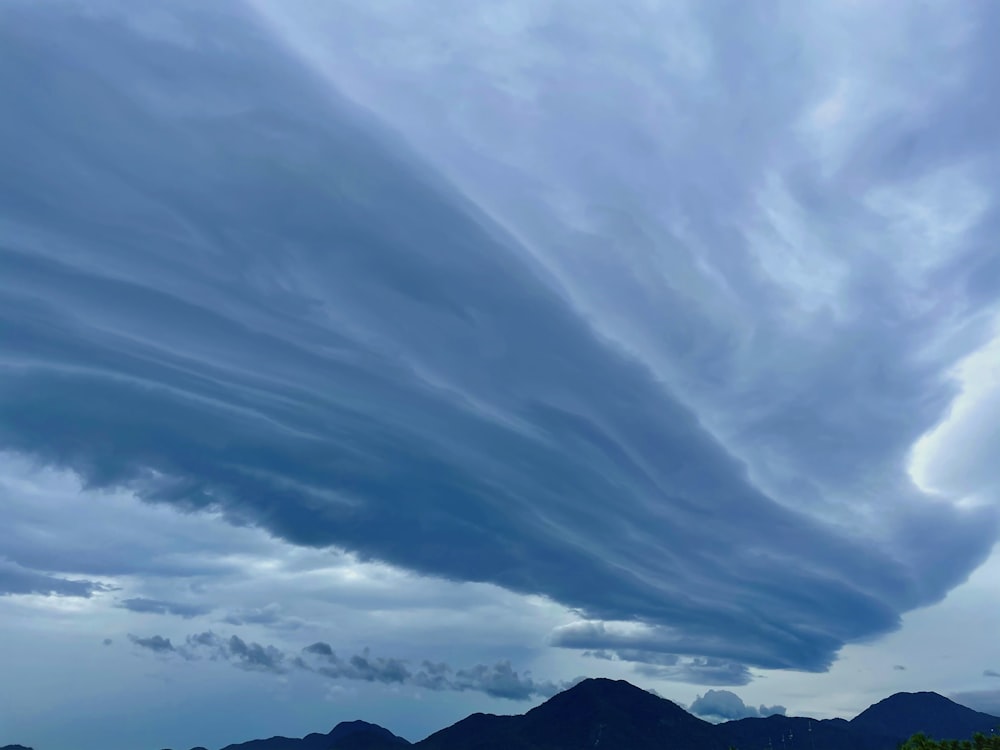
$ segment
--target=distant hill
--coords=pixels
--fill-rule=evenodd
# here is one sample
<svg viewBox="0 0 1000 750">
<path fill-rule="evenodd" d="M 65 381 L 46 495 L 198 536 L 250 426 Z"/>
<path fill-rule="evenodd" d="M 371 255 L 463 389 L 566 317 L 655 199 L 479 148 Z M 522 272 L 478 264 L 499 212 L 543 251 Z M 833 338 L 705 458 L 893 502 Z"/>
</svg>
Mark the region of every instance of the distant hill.
<svg viewBox="0 0 1000 750">
<path fill-rule="evenodd" d="M 898 737 L 921 732 L 938 739 L 966 738 L 977 732 L 988 734 L 1000 725 L 1000 718 L 972 710 L 934 692 L 919 692 L 915 693 L 897 693 L 869 707 L 850 722 L 852 729 L 864 734 Z"/>
<path fill-rule="evenodd" d="M 387 729 L 368 722 L 358 720 L 338 723 L 328 734 L 312 733 L 301 739 L 282 737 L 275 737 L 228 745 L 223 750 L 396 750 L 401 747 L 411 745 L 408 741 L 393 734 Z"/>
<path fill-rule="evenodd" d="M 823 720 L 775 715 L 765 718 L 749 718 L 714 725 L 688 713 L 678 705 L 625 682 L 601 678 L 585 680 L 521 715 L 474 714 L 413 744 L 382 727 L 363 721 L 342 722 L 326 734 L 313 733 L 303 738 L 275 737 L 230 745 L 222 750 L 402 750 L 549 750 L 727 750 L 732 747 L 741 750 L 896 750 L 900 743 L 919 731 L 937 739 L 966 739 L 977 732 L 1000 732 L 1000 718 L 978 712 L 931 692 L 899 693 L 869 707 L 851 721 L 841 719 Z M 19 745 L 8 745 L 0 750 L 32 750 Z"/>
</svg>

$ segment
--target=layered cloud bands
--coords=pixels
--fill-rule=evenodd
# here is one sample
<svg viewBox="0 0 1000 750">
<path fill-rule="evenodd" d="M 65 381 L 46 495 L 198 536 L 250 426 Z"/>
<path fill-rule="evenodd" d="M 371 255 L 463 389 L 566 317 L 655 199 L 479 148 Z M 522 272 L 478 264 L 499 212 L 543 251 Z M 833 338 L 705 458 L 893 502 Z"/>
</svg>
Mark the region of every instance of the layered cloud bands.
<svg viewBox="0 0 1000 750">
<path fill-rule="evenodd" d="M 642 301 L 646 323 L 672 345 L 662 358 L 688 374 L 673 381 L 608 332 L 609 300 L 586 311 L 553 264 L 539 262 L 465 196 L 295 59 L 239 4 L 35 3 L 13 0 L 0 9 L 0 98 L 8 103 L 0 128 L 0 447 L 73 469 L 94 487 L 126 485 L 150 501 L 221 512 L 235 524 L 256 524 L 297 545 L 335 546 L 423 573 L 545 595 L 583 612 L 589 620 L 560 635 L 563 646 L 682 655 L 744 675 L 746 666 L 824 670 L 843 643 L 893 630 L 902 612 L 938 599 L 982 560 L 996 539 L 996 514 L 989 504 L 966 509 L 919 493 L 904 474 L 908 444 L 940 419 L 950 396 L 943 360 L 919 357 L 920 320 L 878 318 L 887 291 L 871 268 L 852 278 L 852 257 L 843 258 L 846 297 L 870 294 L 875 329 L 856 326 L 824 348 L 822 325 L 803 327 L 801 341 L 774 326 L 789 292 L 753 280 L 742 241 L 720 219 L 701 240 L 732 245 L 739 283 L 707 282 L 640 299 L 627 286 L 619 289 L 623 313 Z M 89 582 L 26 577 L 13 559 L 5 570 L 6 587 L 88 595 Z M 726 348 L 760 355 L 744 389 L 726 379 L 739 360 L 706 355 Z M 633 260 L 625 253 L 593 264 L 582 254 L 580 270 L 612 283 Z M 734 326 L 705 329 L 706 306 L 714 299 L 743 302 L 717 308 Z M 122 605 L 140 611 L 175 611 L 167 601 L 132 599 Z M 783 345 L 774 388 L 751 387 L 767 379 L 776 343 Z M 815 202 L 846 198 L 809 183 Z M 229 646 L 233 659 L 269 658 Z M 760 311 L 759 338 L 747 310 Z M 168 653 L 172 643 L 138 644 Z"/>
</svg>

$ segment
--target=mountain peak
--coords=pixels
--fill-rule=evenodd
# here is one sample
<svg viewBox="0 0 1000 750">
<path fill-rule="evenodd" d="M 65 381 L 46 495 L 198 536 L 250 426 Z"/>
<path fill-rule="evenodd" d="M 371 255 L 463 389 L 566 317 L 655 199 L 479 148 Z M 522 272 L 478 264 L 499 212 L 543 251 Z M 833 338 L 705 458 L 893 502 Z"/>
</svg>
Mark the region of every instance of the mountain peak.
<svg viewBox="0 0 1000 750">
<path fill-rule="evenodd" d="M 925 691 L 921 692 L 902 692 L 894 694 L 874 704 L 850 721 L 851 726 L 869 733 L 903 737 L 919 730 L 932 737 L 949 739 L 967 737 L 977 732 L 989 733 L 1000 725 L 1000 718 L 965 707 L 935 692 Z"/>
<path fill-rule="evenodd" d="M 574 750 L 578 748 L 599 746 L 603 750 L 644 750 L 648 748 L 670 747 L 674 750 L 701 750 L 712 746 L 710 735 L 711 725 L 691 715 L 675 704 L 622 680 L 596 678 L 581 681 L 520 716 L 503 717 L 483 715 L 471 717 L 433 735 L 416 746 L 422 750 L 509 750 L 513 748 L 544 748 L 548 750 Z"/>
</svg>

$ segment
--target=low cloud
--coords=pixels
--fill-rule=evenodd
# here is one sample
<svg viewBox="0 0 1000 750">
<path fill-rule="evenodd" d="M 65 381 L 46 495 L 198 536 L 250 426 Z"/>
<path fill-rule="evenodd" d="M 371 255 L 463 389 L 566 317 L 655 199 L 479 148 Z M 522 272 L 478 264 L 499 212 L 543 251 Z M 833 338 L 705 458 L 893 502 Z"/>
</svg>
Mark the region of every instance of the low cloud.
<svg viewBox="0 0 1000 750">
<path fill-rule="evenodd" d="M 285 657 L 281 651 L 272 646 L 263 646 L 255 642 L 247 643 L 237 636 L 232 635 L 226 645 L 229 658 L 240 666 L 247 669 L 267 671 L 282 673 L 286 671 L 283 665 Z"/>
<path fill-rule="evenodd" d="M 228 661 L 241 668 L 253 671 L 262 671 L 283 674 L 288 671 L 286 655 L 282 650 L 270 645 L 263 645 L 256 642 L 248 642 L 235 635 L 225 638 L 221 637 L 210 631 L 186 637 L 182 655 L 189 660 L 200 658 L 201 653 L 207 650 L 210 658 Z"/>
<path fill-rule="evenodd" d="M 300 628 L 303 624 L 298 620 L 284 616 L 281 607 L 276 604 L 271 604 L 266 607 L 238 610 L 228 614 L 223 621 L 228 624 L 237 626 L 251 624 L 262 625 L 291 630 Z"/>
<path fill-rule="evenodd" d="M 80 579 L 67 579 L 30 569 L 4 559 L 0 559 L 0 596 L 11 595 L 35 595 L 89 598 L 96 593 L 114 590 L 111 586 L 98 582 Z"/>
<path fill-rule="evenodd" d="M 711 658 L 694 657 L 680 660 L 674 666 L 660 666 L 653 664 L 641 664 L 634 669 L 639 674 L 650 677 L 699 685 L 731 685 L 740 686 L 748 684 L 753 680 L 753 675 L 747 666 L 743 664 Z"/>
<path fill-rule="evenodd" d="M 130 598 L 120 602 L 119 607 L 134 612 L 177 616 L 188 619 L 205 614 L 211 611 L 211 607 L 145 598 Z"/>
<path fill-rule="evenodd" d="M 176 648 L 168 638 L 158 635 L 142 638 L 130 635 L 130 640 L 137 645 L 156 653 L 171 653 L 191 662 L 204 658 L 230 662 L 243 669 L 284 674 L 294 669 L 315 673 L 332 679 L 370 682 L 388 685 L 406 685 L 434 691 L 481 692 L 494 697 L 512 700 L 528 700 L 535 697 L 548 697 L 575 684 L 581 679 L 559 683 L 536 680 L 528 673 L 518 673 L 507 660 L 457 669 L 446 663 L 426 660 L 413 668 L 402 658 L 377 656 L 367 649 L 350 656 L 340 657 L 329 643 L 317 642 L 303 648 L 300 655 L 292 655 L 274 646 L 245 641 L 234 634 L 227 638 L 208 631 L 187 636 L 183 644 Z"/>
<path fill-rule="evenodd" d="M 175 653 L 177 652 L 170 639 L 159 635 L 155 635 L 148 637 L 140 637 L 130 634 L 128 637 L 133 644 L 156 653 Z"/>
<path fill-rule="evenodd" d="M 303 653 L 316 655 L 323 663 L 314 670 L 331 678 L 358 680 L 388 684 L 395 683 L 399 684 L 411 682 L 413 677 L 402 660 L 395 658 L 372 657 L 368 648 L 359 654 L 344 659 L 340 659 L 329 644 L 318 642 L 304 649 Z"/>
<path fill-rule="evenodd" d="M 747 705 L 738 695 L 728 690 L 709 690 L 703 695 L 699 695 L 691 705 L 689 710 L 700 717 L 711 719 L 730 720 L 765 717 L 773 715 L 782 715 L 786 714 L 786 707 L 779 705 L 770 706 L 762 705 L 755 707 Z"/>
<path fill-rule="evenodd" d="M 553 645 L 574 648 L 585 648 L 582 655 L 597 659 L 635 663 L 634 672 L 647 677 L 707 686 L 746 685 L 754 679 L 747 665 L 728 659 L 716 657 L 686 657 L 649 648 L 587 648 L 585 646 L 607 642 L 613 643 L 632 642 L 655 646 L 663 645 L 653 639 L 647 639 L 642 634 L 621 637 L 605 628 L 604 623 L 579 623 L 557 630 L 553 637 Z"/>
<path fill-rule="evenodd" d="M 445 662 L 423 661 L 418 669 L 409 669 L 405 661 L 397 658 L 373 657 L 367 648 L 360 654 L 345 658 L 340 658 L 328 643 L 318 642 L 303 649 L 303 653 L 318 657 L 323 663 L 314 670 L 334 679 L 351 679 L 410 685 L 436 691 L 479 691 L 494 697 L 516 700 L 527 700 L 537 696 L 548 697 L 568 686 L 547 681 L 536 681 L 527 673 L 522 675 L 515 671 L 509 661 L 500 661 L 492 665 L 479 664 L 469 668 L 455 669 Z"/>
</svg>

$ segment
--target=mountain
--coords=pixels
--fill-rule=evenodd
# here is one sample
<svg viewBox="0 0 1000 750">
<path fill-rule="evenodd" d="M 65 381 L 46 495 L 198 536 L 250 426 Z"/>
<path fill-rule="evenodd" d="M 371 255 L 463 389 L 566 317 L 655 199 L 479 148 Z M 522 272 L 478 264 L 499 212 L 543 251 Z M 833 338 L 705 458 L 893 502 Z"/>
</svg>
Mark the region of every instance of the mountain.
<svg viewBox="0 0 1000 750">
<path fill-rule="evenodd" d="M 393 734 L 385 728 L 363 721 L 340 722 L 327 734 L 313 733 L 301 738 L 275 737 L 228 745 L 222 750 L 398 750 L 402 747 L 411 745 L 408 741 Z"/>
<path fill-rule="evenodd" d="M 712 725 L 691 715 L 675 704 L 625 682 L 605 679 L 584 680 L 521 716 L 497 716 L 476 714 L 434 734 L 413 746 L 422 750 L 560 750 L 599 747 L 603 750 L 637 750 L 669 748 L 673 750 L 701 750 L 708 747 L 712 734 Z"/>
<path fill-rule="evenodd" d="M 862 734 L 898 737 L 909 736 L 920 731 L 937 739 L 966 738 L 977 732 L 987 734 L 1000 726 L 1000 718 L 972 710 L 934 692 L 919 692 L 915 693 L 897 693 L 869 707 L 850 722 L 851 728 Z"/>
<path fill-rule="evenodd" d="M 728 750 L 895 750 L 902 741 L 919 731 L 940 739 L 962 739 L 1000 726 L 1000 718 L 977 712 L 934 693 L 897 694 L 871 707 L 851 721 L 840 719 L 818 720 L 805 717 L 772 716 L 731 721 L 714 725 L 695 717 L 667 699 L 663 699 L 623 681 L 592 679 L 584 681 L 520 716 L 473 715 L 414 744 L 414 750 L 574 750 L 597 747 L 601 750 Z"/>
<path fill-rule="evenodd" d="M 301 739 L 276 737 L 229 745 L 225 750 L 461 750 L 729 750 L 895 750 L 901 742 L 919 731 L 938 739 L 965 739 L 977 732 L 1000 731 L 1000 718 L 972 710 L 935 693 L 898 693 L 869 707 L 851 721 L 840 719 L 821 720 L 777 715 L 712 724 L 692 715 L 678 705 L 621 680 L 586 679 L 521 715 L 474 714 L 413 744 L 382 727 L 363 721 L 342 722 L 326 734 L 313 733 Z M 8 745 L 0 750 L 31 750 L 19 745 Z"/>
</svg>

